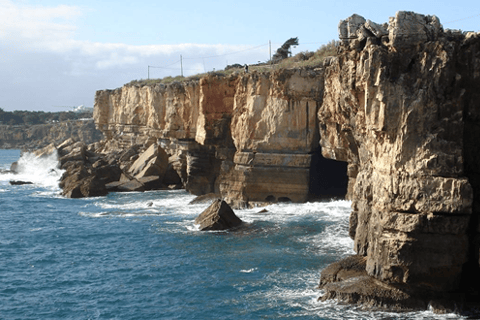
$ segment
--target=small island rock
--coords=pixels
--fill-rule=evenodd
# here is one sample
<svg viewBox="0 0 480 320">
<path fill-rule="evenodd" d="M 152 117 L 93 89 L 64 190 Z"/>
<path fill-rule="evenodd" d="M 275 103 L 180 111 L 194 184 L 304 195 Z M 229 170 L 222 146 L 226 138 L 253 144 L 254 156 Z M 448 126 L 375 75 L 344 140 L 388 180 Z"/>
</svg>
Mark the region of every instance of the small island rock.
<svg viewBox="0 0 480 320">
<path fill-rule="evenodd" d="M 204 211 L 196 218 L 195 223 L 201 226 L 198 228 L 202 231 L 219 230 L 224 230 L 240 226 L 243 223 L 241 219 L 238 218 L 228 204 L 224 200 L 217 199 Z"/>
</svg>

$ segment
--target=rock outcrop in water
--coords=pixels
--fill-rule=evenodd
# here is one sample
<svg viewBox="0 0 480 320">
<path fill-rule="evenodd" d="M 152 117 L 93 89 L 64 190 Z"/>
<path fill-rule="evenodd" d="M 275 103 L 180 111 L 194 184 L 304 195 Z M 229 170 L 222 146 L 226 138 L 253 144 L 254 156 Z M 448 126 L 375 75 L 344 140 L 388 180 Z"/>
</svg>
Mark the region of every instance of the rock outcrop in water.
<svg viewBox="0 0 480 320">
<path fill-rule="evenodd" d="M 399 11 L 386 25 L 379 25 L 355 15 L 339 24 L 339 34 L 343 42 L 339 49 L 339 53 L 326 68 L 323 103 L 319 110 L 321 144 L 324 157 L 348 162 L 352 207 L 350 222 L 350 235 L 355 240 L 354 248 L 358 255 L 364 257 L 365 277 L 333 277 L 330 271 L 323 274 L 321 283 L 326 291 L 326 297 L 341 297 L 352 302 L 359 301 L 379 305 L 385 304 L 379 292 L 387 289 L 397 293 L 387 305 L 395 304 L 401 307 L 426 307 L 430 301 L 448 301 L 458 303 L 458 296 L 469 292 L 478 303 L 480 286 L 478 279 L 479 270 L 480 208 L 480 171 L 477 163 L 480 158 L 480 149 L 477 142 L 480 136 L 480 34 L 444 30 L 437 17 Z M 370 291 L 365 291 L 365 281 L 371 281 Z"/>
<path fill-rule="evenodd" d="M 200 214 L 195 220 L 195 224 L 199 226 L 199 230 L 204 231 L 225 230 L 234 228 L 243 224 L 242 220 L 237 217 L 229 205 L 225 201 L 218 199 L 213 201 L 211 205 Z"/>
</svg>

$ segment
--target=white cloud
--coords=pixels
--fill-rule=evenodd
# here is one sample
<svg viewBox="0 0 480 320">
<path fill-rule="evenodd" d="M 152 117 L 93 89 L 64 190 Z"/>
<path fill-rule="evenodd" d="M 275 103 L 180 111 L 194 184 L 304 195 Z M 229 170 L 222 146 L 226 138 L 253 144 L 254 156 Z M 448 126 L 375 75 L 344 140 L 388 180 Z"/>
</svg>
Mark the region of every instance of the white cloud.
<svg viewBox="0 0 480 320">
<path fill-rule="evenodd" d="M 17 44 L 27 50 L 36 49 L 42 49 L 55 48 L 55 44 L 71 39 L 76 29 L 74 24 L 75 18 L 81 15 L 81 11 L 78 7 L 62 5 L 55 7 L 49 7 L 31 6 L 23 4 L 16 4 L 9 0 L 0 0 L 0 39 L 8 42 Z"/>
<path fill-rule="evenodd" d="M 135 64 L 139 62 L 137 58 L 134 56 L 124 56 L 120 55 L 116 52 L 111 52 L 108 58 L 103 60 L 97 61 L 96 66 L 99 69 L 105 69 L 119 66 L 123 66 L 127 64 Z"/>
<path fill-rule="evenodd" d="M 62 5 L 55 7 L 46 7 L 15 3 L 10 0 L 0 0 L 0 34 L 1 46 L 12 54 L 19 51 L 34 52 L 49 52 L 53 54 L 58 54 L 66 60 L 75 60 L 76 70 L 75 74 L 79 74 L 79 66 L 103 70 L 111 68 L 125 67 L 139 63 L 167 65 L 178 58 L 183 54 L 186 66 L 190 63 L 201 63 L 200 66 L 192 66 L 191 69 L 205 69 L 205 61 L 202 61 L 202 57 L 208 57 L 210 64 L 217 56 L 232 52 L 244 51 L 248 46 L 193 44 L 157 45 L 130 45 L 119 43 L 103 43 L 74 40 L 76 18 L 83 14 L 82 9 L 78 7 Z M 254 54 L 258 55 L 258 49 L 239 55 L 246 56 Z"/>
<path fill-rule="evenodd" d="M 75 40 L 76 19 L 85 13 L 80 7 L 62 5 L 55 7 L 31 6 L 22 1 L 20 4 L 9 0 L 0 0 L 0 77 L 0 86 L 5 89 L 0 97 L 0 107 L 6 110 L 19 109 L 42 109 L 56 105 L 91 105 L 95 90 L 118 87 L 132 80 L 147 78 L 147 66 L 158 66 L 163 68 L 150 69 L 150 78 L 159 78 L 180 75 L 180 55 L 183 55 L 183 74 L 186 76 L 224 68 L 228 59 L 229 64 L 238 63 L 254 63 L 261 59 L 266 61 L 268 47 L 256 48 L 249 50 L 249 46 L 195 44 L 191 43 L 166 45 L 131 45 L 120 43 L 104 43 Z"/>
</svg>

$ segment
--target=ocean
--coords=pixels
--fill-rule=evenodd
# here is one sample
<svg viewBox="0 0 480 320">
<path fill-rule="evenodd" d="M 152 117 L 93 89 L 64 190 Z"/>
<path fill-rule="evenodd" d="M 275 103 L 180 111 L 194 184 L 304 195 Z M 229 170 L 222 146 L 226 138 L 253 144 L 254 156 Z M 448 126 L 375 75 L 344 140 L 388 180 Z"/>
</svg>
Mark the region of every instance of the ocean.
<svg viewBox="0 0 480 320">
<path fill-rule="evenodd" d="M 321 270 L 331 263 L 353 253 L 353 242 L 348 236 L 350 201 L 336 201 L 299 204 L 277 204 L 266 207 L 269 212 L 261 213 L 259 208 L 234 211 L 246 224 L 236 231 L 200 232 L 193 221 L 209 204 L 188 205 L 195 197 L 182 190 L 135 193 L 111 193 L 105 197 L 82 199 L 63 199 L 57 184 L 62 173 L 54 157 L 41 160 L 25 153 L 19 161 L 20 175 L 0 174 L 0 319 L 459 319 L 455 314 L 437 315 L 429 311 L 400 313 L 365 310 L 357 306 L 317 301 L 323 292 L 317 288 Z M 20 150 L 0 150 L 0 171 L 10 168 L 11 163 L 20 159 Z M 27 180 L 35 183 L 30 185 L 10 185 L 9 180 Z"/>
</svg>

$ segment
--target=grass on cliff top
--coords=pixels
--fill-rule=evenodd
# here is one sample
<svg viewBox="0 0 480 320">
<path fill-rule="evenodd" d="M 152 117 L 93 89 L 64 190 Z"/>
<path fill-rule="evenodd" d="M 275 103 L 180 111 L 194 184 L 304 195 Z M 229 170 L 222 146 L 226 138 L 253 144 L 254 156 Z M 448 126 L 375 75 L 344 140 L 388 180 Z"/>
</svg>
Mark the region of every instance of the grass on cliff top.
<svg viewBox="0 0 480 320">
<path fill-rule="evenodd" d="M 249 71 L 266 72 L 277 70 L 296 68 L 316 67 L 324 65 L 323 64 L 324 59 L 330 56 L 336 56 L 339 43 L 338 41 L 332 40 L 327 44 L 323 45 L 314 52 L 308 51 L 301 52 L 292 57 L 287 58 L 276 64 L 271 64 L 270 62 L 262 63 L 255 65 L 249 65 Z M 126 84 L 132 86 L 138 85 L 139 86 L 159 84 L 167 84 L 178 81 L 177 82 L 193 80 L 197 80 L 213 72 L 208 73 L 204 73 L 193 75 L 188 77 L 176 76 L 174 77 L 170 76 L 160 79 L 148 79 L 134 80 Z M 243 67 L 241 68 L 232 68 L 225 70 L 219 70 L 214 72 L 215 74 L 228 75 L 236 73 L 243 73 Z"/>
</svg>

